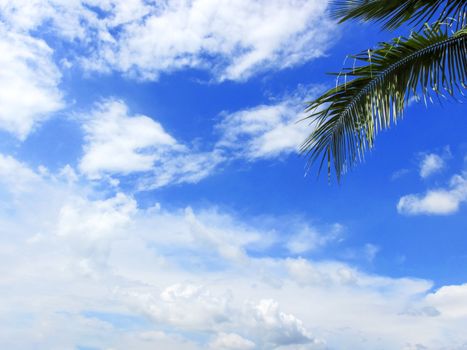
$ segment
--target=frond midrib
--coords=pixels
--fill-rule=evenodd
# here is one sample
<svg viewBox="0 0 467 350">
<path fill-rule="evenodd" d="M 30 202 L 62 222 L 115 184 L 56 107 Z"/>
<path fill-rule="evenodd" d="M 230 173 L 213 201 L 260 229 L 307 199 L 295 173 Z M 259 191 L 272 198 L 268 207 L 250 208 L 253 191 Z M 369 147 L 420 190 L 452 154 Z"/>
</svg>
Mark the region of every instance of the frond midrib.
<svg viewBox="0 0 467 350">
<path fill-rule="evenodd" d="M 353 97 L 349 103 L 341 113 L 338 118 L 338 122 L 333 128 L 333 134 L 336 129 L 342 124 L 343 120 L 357 104 L 363 96 L 364 96 L 387 76 L 395 70 L 411 62 L 414 58 L 418 58 L 422 56 L 435 50 L 440 47 L 451 44 L 453 42 L 466 39 L 467 37 L 467 33 L 462 33 L 456 36 L 450 37 L 444 40 L 428 46 L 420 50 L 416 51 L 405 57 L 399 61 L 393 63 L 386 68 L 382 71 L 378 73 L 376 77 L 369 82 Z"/>
</svg>

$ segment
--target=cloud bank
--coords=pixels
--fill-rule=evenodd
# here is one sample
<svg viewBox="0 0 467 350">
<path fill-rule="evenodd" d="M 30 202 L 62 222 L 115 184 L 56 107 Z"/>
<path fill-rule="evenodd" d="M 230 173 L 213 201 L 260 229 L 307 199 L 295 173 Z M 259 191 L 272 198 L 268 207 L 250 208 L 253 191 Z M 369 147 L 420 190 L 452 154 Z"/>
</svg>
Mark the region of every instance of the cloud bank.
<svg viewBox="0 0 467 350">
<path fill-rule="evenodd" d="M 1 281 L 0 298 L 1 319 L 0 342 L 10 349 L 84 348 L 149 349 L 159 346 L 169 349 L 321 349 L 349 347 L 363 349 L 410 349 L 424 346 L 432 349 L 457 348 L 467 341 L 462 330 L 467 326 L 467 313 L 462 306 L 467 300 L 464 285 L 445 286 L 433 292 L 430 281 L 409 278 L 392 278 L 369 274 L 340 261 L 306 259 L 294 256 L 275 257 L 267 252 L 280 246 L 287 250 L 287 240 L 279 233 L 271 236 L 270 231 L 221 212 L 215 208 L 195 209 L 191 208 L 167 209 L 161 204 L 142 209 L 131 195 L 120 193 L 100 193 L 91 187 L 68 167 L 57 174 L 32 169 L 10 156 L 2 155 L 0 159 L 0 193 L 4 210 L 0 212 Z M 306 234 L 326 237 L 329 233 L 309 227 Z M 292 247 L 295 252 L 311 248 L 298 245 Z M 298 240 L 303 232 L 296 231 Z"/>
</svg>

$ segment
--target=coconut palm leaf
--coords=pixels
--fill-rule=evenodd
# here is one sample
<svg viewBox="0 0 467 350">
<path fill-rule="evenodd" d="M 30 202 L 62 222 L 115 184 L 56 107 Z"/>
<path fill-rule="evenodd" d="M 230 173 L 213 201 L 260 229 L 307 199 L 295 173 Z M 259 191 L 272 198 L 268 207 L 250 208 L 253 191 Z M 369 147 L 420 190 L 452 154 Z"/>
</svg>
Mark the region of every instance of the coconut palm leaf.
<svg viewBox="0 0 467 350">
<path fill-rule="evenodd" d="M 423 23 L 434 22 L 455 23 L 458 29 L 462 27 L 465 22 L 465 15 L 467 8 L 467 0 L 335 0 L 334 3 L 333 15 L 342 22 L 351 19 L 360 19 L 366 21 L 373 20 L 383 22 L 384 29 L 395 29 L 405 22 L 408 21 L 415 25 L 419 25 Z"/>
<path fill-rule="evenodd" d="M 308 105 L 307 112 L 314 129 L 302 146 L 302 151 L 307 154 L 311 163 L 319 160 L 321 169 L 326 162 L 329 176 L 333 167 L 338 180 L 356 162 L 363 159 L 364 152 L 373 146 L 377 132 L 388 127 L 399 119 L 411 98 L 421 96 L 426 99 L 436 96 L 452 95 L 465 92 L 467 81 L 467 26 L 451 35 L 446 26 L 435 25 L 434 27 L 428 27 L 421 33 L 414 33 L 408 38 L 401 37 L 389 43 L 380 43 L 376 49 L 355 56 L 356 62 L 363 62 L 359 67 L 345 69 L 338 77 L 345 82 L 336 86 Z"/>
</svg>

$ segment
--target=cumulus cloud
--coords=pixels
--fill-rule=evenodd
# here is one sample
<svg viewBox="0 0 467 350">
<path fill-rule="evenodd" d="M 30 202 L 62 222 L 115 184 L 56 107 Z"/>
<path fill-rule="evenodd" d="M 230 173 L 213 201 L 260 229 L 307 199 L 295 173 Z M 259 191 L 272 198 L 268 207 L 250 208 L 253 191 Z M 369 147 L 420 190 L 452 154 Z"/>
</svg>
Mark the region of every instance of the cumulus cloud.
<svg viewBox="0 0 467 350">
<path fill-rule="evenodd" d="M 14 33 L 6 30 L 2 24 L 0 28 L 0 50 L 2 54 L 0 58 L 2 69 L 0 76 L 0 103 L 2 107 L 0 111 L 0 128 L 13 134 L 20 139 L 25 139 L 36 125 L 50 117 L 52 113 L 63 107 L 62 95 L 58 87 L 61 79 L 61 74 L 52 59 L 52 50 L 44 41 L 25 35 Z"/>
<path fill-rule="evenodd" d="M 158 323 L 165 325 L 169 325 L 191 331 L 219 331 L 219 333 L 209 344 L 211 348 L 230 349 L 251 349 L 261 344 L 268 349 L 274 349 L 281 346 L 318 343 L 306 329 L 302 322 L 293 315 L 282 311 L 277 301 L 270 299 L 263 299 L 254 303 L 246 301 L 241 308 L 233 300 L 233 290 L 221 295 L 217 295 L 205 287 L 191 284 L 177 284 L 168 287 L 159 294 L 132 293 L 128 295 L 134 304 Z M 241 336 L 233 331 L 241 332 L 246 338 Z M 224 333 L 227 329 L 230 333 Z M 189 314 L 185 310 L 190 310 Z"/>
<path fill-rule="evenodd" d="M 159 2 L 138 0 L 77 0 L 21 1 L 1 0 L 0 10 L 8 25 L 16 31 L 31 32 L 38 29 L 46 22 L 52 32 L 59 37 L 78 43 L 88 55 L 74 60 L 92 70 L 114 70 L 145 79 L 157 79 L 160 74 L 182 69 L 191 68 L 208 70 L 216 80 L 243 80 L 258 72 L 273 69 L 282 69 L 322 56 L 334 32 L 334 25 L 327 17 L 327 1 L 286 0 L 258 1 L 241 0 L 234 3 L 226 0 L 164 1 Z"/>
<path fill-rule="evenodd" d="M 228 306 L 229 300 L 229 296 L 215 296 L 207 289 L 197 285 L 185 284 L 176 284 L 166 288 L 159 295 L 135 294 L 130 296 L 138 299 L 134 301 L 157 322 L 191 330 L 210 330 L 215 329 L 230 319 Z"/>
<path fill-rule="evenodd" d="M 280 310 L 279 305 L 275 300 L 269 299 L 264 299 L 259 301 L 259 303 L 252 308 L 253 319 L 255 324 L 252 326 L 259 328 L 260 337 L 268 342 L 272 348 L 294 344 L 298 344 L 309 343 L 313 341 L 312 337 L 305 328 L 302 321 L 296 318 L 294 315 L 285 313 Z"/>
<path fill-rule="evenodd" d="M 106 176 L 115 175 L 127 175 L 133 173 L 139 173 L 143 175 L 139 181 L 138 188 L 143 189 L 150 189 L 183 182 L 194 183 L 211 174 L 223 158 L 216 152 L 197 152 L 180 143 L 172 136 L 156 121 L 148 116 L 140 115 L 131 115 L 126 104 L 120 100 L 109 99 L 99 104 L 89 115 L 84 117 L 83 128 L 85 135 L 84 153 L 79 165 L 80 171 L 91 179 L 100 179 Z"/>
<path fill-rule="evenodd" d="M 97 110 L 93 111 L 84 125 L 85 137 L 84 155 L 80 163 L 80 170 L 92 178 L 98 178 L 105 172 L 126 174 L 134 172 L 151 170 L 155 161 L 165 153 L 177 148 L 177 143 L 173 137 L 166 132 L 159 123 L 146 116 L 130 116 L 127 106 L 121 101 L 109 100 L 98 106 Z"/>
<path fill-rule="evenodd" d="M 444 316 L 450 318 L 467 318 L 467 283 L 462 285 L 444 286 L 439 289 L 433 293 L 428 295 L 426 299 L 428 304 Z"/>
<path fill-rule="evenodd" d="M 467 180 L 465 174 L 453 176 L 447 189 L 428 190 L 424 195 L 414 194 L 403 196 L 399 201 L 397 205 L 398 212 L 402 214 L 413 215 L 427 214 L 428 215 L 447 215 L 452 214 L 458 211 L 461 204 L 467 200 Z"/>
</svg>

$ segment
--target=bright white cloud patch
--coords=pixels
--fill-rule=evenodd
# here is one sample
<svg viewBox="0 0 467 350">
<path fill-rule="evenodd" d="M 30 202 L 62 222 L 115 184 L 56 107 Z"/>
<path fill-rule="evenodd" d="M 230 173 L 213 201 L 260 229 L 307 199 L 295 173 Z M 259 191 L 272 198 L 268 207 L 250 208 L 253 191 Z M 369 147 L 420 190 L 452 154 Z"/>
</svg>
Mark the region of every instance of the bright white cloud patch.
<svg viewBox="0 0 467 350">
<path fill-rule="evenodd" d="M 445 167 L 445 163 L 443 159 L 439 155 L 435 154 L 428 154 L 423 157 L 423 158 L 420 164 L 420 175 L 422 178 L 426 178 L 435 173 L 440 171 L 441 170 Z"/>
<path fill-rule="evenodd" d="M 8 32 L 4 27 L 0 25 L 0 64 L 2 68 L 0 72 L 0 128 L 15 135 L 20 139 L 24 139 L 38 123 L 50 117 L 51 113 L 55 112 L 63 106 L 62 97 L 58 87 L 61 76 L 52 59 L 52 51 L 44 41 L 25 35 Z"/>
<path fill-rule="evenodd" d="M 464 318 L 467 314 L 467 284 L 462 285 L 446 286 L 441 288 L 435 292 L 427 296 L 428 303 L 444 316 L 451 318 Z"/>
<path fill-rule="evenodd" d="M 141 210 L 132 196 L 117 193 L 105 196 L 70 179 L 70 166 L 57 177 L 44 170 L 36 171 L 8 156 L 1 156 L 0 161 L 1 176 L 0 245 L 1 252 L 0 279 L 0 341 L 7 349 L 36 348 L 78 348 L 151 349 L 158 347 L 171 350 L 230 349 L 305 349 L 348 348 L 365 349 L 456 348 L 466 342 L 467 313 L 464 286 L 445 286 L 432 293 L 430 281 L 407 278 L 397 279 L 367 274 L 347 264 L 335 261 L 311 261 L 306 259 L 269 257 L 264 242 L 269 233 L 215 210 L 166 210 L 159 205 Z M 248 253 L 252 246 L 265 257 L 253 257 Z M 277 241 L 270 244 L 286 246 L 284 241 Z M 22 186 L 10 186 L 14 181 Z"/>
<path fill-rule="evenodd" d="M 467 180 L 465 174 L 453 176 L 447 189 L 440 189 L 430 190 L 422 195 L 414 194 L 403 196 L 399 201 L 397 205 L 398 212 L 402 214 L 413 215 L 427 214 L 436 215 L 447 215 L 452 214 L 458 211 L 461 204 L 467 200 Z"/>
<path fill-rule="evenodd" d="M 148 117 L 139 115 L 130 116 L 126 105 L 120 101 L 111 100 L 101 104 L 91 115 L 84 125 L 86 136 L 85 154 L 81 161 L 80 166 L 81 171 L 90 176 L 95 178 L 106 172 L 126 174 L 133 172 L 138 172 L 151 170 L 155 161 L 165 153 L 177 147 L 177 141 L 164 130 L 161 125 Z"/>
<path fill-rule="evenodd" d="M 233 1 L 219 0 L 144 1 L 140 0 L 77 0 L 21 1 L 1 0 L 0 9 L 8 25 L 16 31 L 29 32 L 46 23 L 56 35 L 67 40 L 75 40 L 89 55 L 80 58 L 70 57 L 92 70 L 115 70 L 144 79 L 156 79 L 160 74 L 182 69 L 193 68 L 209 70 L 216 80 L 242 80 L 260 71 L 286 68 L 322 56 L 329 43 L 335 27 L 326 14 L 327 1 L 287 0 L 258 1 L 242 0 Z"/>
<path fill-rule="evenodd" d="M 83 127 L 85 134 L 84 154 L 79 165 L 81 172 L 92 179 L 100 179 L 106 176 L 119 175 L 127 175 L 133 173 L 138 173 L 142 176 L 137 182 L 138 189 L 144 190 L 161 187 L 171 184 L 184 183 L 196 183 L 213 172 L 218 164 L 223 161 L 223 157 L 217 151 L 207 152 L 198 152 L 178 142 L 156 121 L 149 117 L 142 115 L 131 115 L 125 102 L 117 100 L 108 100 L 100 104 L 84 120 Z"/>
</svg>

